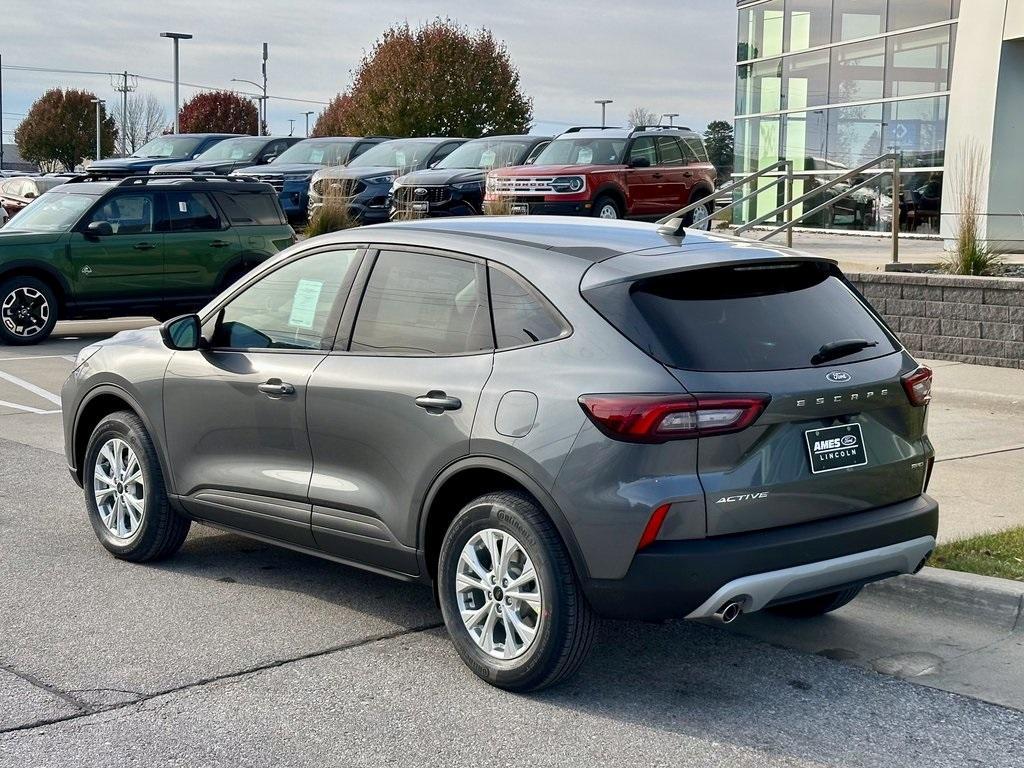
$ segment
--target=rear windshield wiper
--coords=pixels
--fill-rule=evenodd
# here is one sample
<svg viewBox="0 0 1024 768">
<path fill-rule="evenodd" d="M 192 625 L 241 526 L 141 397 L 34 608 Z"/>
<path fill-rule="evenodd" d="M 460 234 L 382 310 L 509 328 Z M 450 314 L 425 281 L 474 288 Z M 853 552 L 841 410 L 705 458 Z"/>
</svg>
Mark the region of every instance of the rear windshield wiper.
<svg viewBox="0 0 1024 768">
<path fill-rule="evenodd" d="M 810 363 L 817 365 L 828 361 L 842 358 L 868 348 L 877 346 L 879 342 L 863 339 L 844 339 L 823 344 L 812 358 Z"/>
</svg>

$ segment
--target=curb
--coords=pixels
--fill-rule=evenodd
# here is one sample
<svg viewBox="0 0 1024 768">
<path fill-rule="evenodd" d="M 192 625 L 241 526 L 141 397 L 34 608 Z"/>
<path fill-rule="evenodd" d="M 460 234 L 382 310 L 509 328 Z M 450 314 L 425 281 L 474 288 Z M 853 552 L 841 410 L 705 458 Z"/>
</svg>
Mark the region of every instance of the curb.
<svg viewBox="0 0 1024 768">
<path fill-rule="evenodd" d="M 865 591 L 873 595 L 901 600 L 913 600 L 916 605 L 926 604 L 941 612 L 952 613 L 1010 631 L 1024 628 L 1024 582 L 930 567 L 926 567 L 916 575 L 904 575 L 866 585 Z"/>
</svg>

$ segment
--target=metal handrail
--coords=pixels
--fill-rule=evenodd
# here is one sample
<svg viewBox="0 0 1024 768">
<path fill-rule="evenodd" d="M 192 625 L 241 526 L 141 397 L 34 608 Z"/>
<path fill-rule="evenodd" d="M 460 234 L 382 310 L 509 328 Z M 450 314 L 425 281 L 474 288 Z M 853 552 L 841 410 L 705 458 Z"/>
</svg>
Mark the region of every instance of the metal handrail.
<svg viewBox="0 0 1024 768">
<path fill-rule="evenodd" d="M 799 221 L 834 205 L 836 201 L 857 191 L 870 184 L 883 178 L 892 172 L 886 169 L 871 176 L 863 181 L 844 191 L 842 195 L 838 196 L 823 203 L 808 211 L 802 213 L 794 219 L 770 231 L 766 234 L 757 239 L 762 240 L 767 240 Z M 818 194 L 826 187 L 820 187 L 813 190 L 811 194 Z"/>
</svg>

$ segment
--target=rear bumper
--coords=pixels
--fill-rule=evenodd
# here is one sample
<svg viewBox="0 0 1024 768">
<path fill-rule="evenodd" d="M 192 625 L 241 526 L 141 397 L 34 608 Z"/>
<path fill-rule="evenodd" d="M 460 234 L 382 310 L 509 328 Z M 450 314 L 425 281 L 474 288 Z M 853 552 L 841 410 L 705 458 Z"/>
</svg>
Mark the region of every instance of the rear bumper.
<svg viewBox="0 0 1024 768">
<path fill-rule="evenodd" d="M 933 548 L 938 525 L 938 504 L 930 497 L 923 495 L 908 501 L 852 515 L 779 528 L 698 540 L 657 542 L 636 557 L 622 580 L 591 579 L 583 584 L 588 598 L 597 612 L 611 618 L 658 619 L 711 616 L 733 598 L 742 600 L 745 611 L 754 611 L 777 602 L 916 571 Z"/>
</svg>

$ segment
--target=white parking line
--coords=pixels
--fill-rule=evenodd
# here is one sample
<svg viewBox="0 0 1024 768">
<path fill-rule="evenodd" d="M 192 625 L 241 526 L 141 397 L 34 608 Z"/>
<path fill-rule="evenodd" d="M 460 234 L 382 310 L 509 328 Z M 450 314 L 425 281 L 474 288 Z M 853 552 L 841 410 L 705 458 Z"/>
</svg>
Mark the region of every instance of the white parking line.
<svg viewBox="0 0 1024 768">
<path fill-rule="evenodd" d="M 44 415 L 61 413 L 61 409 L 53 410 L 45 410 L 1 400 L 0 401 L 0 407 L 7 407 L 16 409 L 39 415 Z"/>
<path fill-rule="evenodd" d="M 3 371 L 0 371 L 0 378 L 9 382 L 43 398 L 59 406 L 61 405 L 61 400 L 59 396 L 41 388 L 31 383 Z"/>
<path fill-rule="evenodd" d="M 0 358 L 0 362 L 30 361 L 34 360 L 51 359 L 64 359 L 74 363 L 76 358 L 72 355 L 26 355 L 24 356 Z"/>
</svg>

